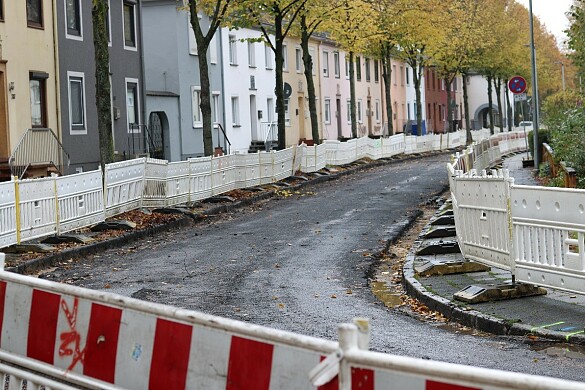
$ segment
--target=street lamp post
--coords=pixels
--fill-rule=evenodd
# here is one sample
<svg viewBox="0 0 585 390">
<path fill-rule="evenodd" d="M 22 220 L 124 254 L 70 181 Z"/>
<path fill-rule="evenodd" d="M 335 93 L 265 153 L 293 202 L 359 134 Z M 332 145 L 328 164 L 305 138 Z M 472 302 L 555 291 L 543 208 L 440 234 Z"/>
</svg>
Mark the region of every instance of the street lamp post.
<svg viewBox="0 0 585 390">
<path fill-rule="evenodd" d="M 533 23 L 532 0 L 529 0 L 530 33 L 531 62 L 532 66 L 532 90 L 533 98 L 532 100 L 533 104 L 533 156 L 535 169 L 539 170 L 539 161 L 538 138 L 539 116 L 538 87 L 536 65 L 536 55 L 534 43 L 534 30 Z"/>
</svg>

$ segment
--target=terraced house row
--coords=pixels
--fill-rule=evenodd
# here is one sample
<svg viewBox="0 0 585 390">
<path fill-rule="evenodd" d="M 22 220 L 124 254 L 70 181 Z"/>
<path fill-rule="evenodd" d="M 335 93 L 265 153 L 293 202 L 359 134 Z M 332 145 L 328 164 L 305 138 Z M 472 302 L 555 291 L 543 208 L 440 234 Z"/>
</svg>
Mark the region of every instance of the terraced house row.
<svg viewBox="0 0 585 390">
<path fill-rule="evenodd" d="M 99 159 L 95 83 L 95 65 L 91 2 L 83 0 L 36 0 L 14 1 L 0 0 L 0 164 L 6 173 L 9 161 L 13 167 L 12 172 L 0 176 L 6 179 L 13 175 L 43 176 L 53 172 L 68 174 L 97 168 Z M 199 107 L 201 88 L 195 39 L 190 25 L 188 12 L 178 8 L 176 0 L 110 0 L 107 27 L 109 35 L 112 131 L 116 158 L 120 160 L 144 155 L 175 161 L 203 155 L 202 117 Z M 262 42 L 249 39 L 261 37 L 260 31 L 253 29 L 230 30 L 224 27 L 216 33 L 208 51 L 212 100 L 214 146 L 223 153 L 243 153 L 265 148 L 276 136 L 275 62 L 273 51 Z M 359 136 L 382 136 L 388 134 L 388 123 L 392 123 L 395 132 L 444 132 L 447 127 L 447 94 L 444 83 L 431 68 L 423 71 L 422 92 L 423 129 L 416 129 L 416 108 L 412 69 L 399 59 L 392 62 L 391 90 L 393 117 L 387 118 L 381 62 L 376 59 L 356 54 L 356 105 Z M 347 54 L 326 37 L 314 37 L 310 43 L 321 140 L 351 138 L 349 65 Z M 286 96 L 286 145 L 312 142 L 307 89 L 299 40 L 293 37 L 287 39 L 284 49 L 284 77 Z M 487 82 L 480 76 L 467 77 L 472 128 L 485 128 L 487 108 Z M 462 91 L 462 78 L 454 81 L 454 118 L 459 127 L 464 126 Z"/>
</svg>

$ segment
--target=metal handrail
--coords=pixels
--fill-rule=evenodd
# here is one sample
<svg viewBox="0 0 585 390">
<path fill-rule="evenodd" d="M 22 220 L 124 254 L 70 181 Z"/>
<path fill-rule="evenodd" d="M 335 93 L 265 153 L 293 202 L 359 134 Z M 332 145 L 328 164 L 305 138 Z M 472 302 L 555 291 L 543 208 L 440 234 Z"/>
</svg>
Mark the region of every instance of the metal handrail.
<svg viewBox="0 0 585 390">
<path fill-rule="evenodd" d="M 264 141 L 265 149 L 267 152 L 269 149 L 269 144 L 268 140 L 271 134 L 273 133 L 275 127 L 274 125 L 278 122 L 273 121 L 269 123 L 269 130 L 266 134 Z M 271 140 L 274 140 L 274 137 L 272 137 Z"/>
<path fill-rule="evenodd" d="M 221 130 L 222 134 L 223 132 L 224 140 L 224 146 L 225 146 L 227 150 L 226 149 L 227 154 L 230 154 L 231 147 L 231 143 L 223 127 L 220 123 L 216 122 L 215 124 L 214 122 L 214 126 L 217 126 L 218 130 Z M 221 147 L 219 139 L 219 131 L 218 133 L 218 147 Z"/>
<path fill-rule="evenodd" d="M 10 157 L 8 162 L 12 175 L 22 179 L 28 168 L 32 165 L 46 163 L 54 165 L 58 170 L 60 174 L 64 174 L 64 168 L 69 167 L 70 163 L 70 157 L 54 132 L 49 128 L 29 128 L 25 133 L 20 140 Z"/>
</svg>

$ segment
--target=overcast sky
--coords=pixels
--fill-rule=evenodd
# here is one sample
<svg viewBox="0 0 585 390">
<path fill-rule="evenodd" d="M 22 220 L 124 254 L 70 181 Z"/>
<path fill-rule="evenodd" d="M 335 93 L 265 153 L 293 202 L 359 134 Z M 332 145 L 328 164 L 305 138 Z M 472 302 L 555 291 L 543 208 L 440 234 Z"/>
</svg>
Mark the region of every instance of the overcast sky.
<svg viewBox="0 0 585 390">
<path fill-rule="evenodd" d="M 566 35 L 562 32 L 569 27 L 569 22 L 565 14 L 570 8 L 573 1 L 571 0 L 532 0 L 533 13 L 546 25 L 547 29 L 557 37 L 557 41 L 559 45 L 566 40 Z M 529 0 L 516 0 L 520 3 L 524 5 L 528 8 Z"/>
</svg>

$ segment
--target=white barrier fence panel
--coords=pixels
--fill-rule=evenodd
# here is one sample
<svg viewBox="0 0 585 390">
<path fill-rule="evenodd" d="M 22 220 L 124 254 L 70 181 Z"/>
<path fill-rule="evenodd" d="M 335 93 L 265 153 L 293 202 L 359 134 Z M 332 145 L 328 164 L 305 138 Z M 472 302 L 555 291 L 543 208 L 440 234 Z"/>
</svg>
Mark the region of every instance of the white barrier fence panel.
<svg viewBox="0 0 585 390">
<path fill-rule="evenodd" d="M 454 186 L 451 190 L 454 202 L 454 212 L 456 220 L 457 233 L 461 251 L 465 258 L 474 260 L 492 266 L 513 271 L 513 263 L 510 259 L 510 235 L 508 205 L 508 201 L 510 194 L 510 186 L 513 180 L 504 177 L 503 173 L 499 171 L 492 177 L 458 177 L 453 180 Z"/>
<path fill-rule="evenodd" d="M 212 193 L 215 195 L 221 194 L 232 190 L 236 188 L 236 178 L 235 155 L 228 155 L 214 158 L 211 161 L 212 170 L 211 179 Z"/>
<path fill-rule="evenodd" d="M 274 152 L 259 152 L 258 155 L 259 159 L 260 181 L 260 185 L 268 184 L 273 182 L 273 160 Z"/>
<path fill-rule="evenodd" d="M 518 280 L 537 285 L 585 294 L 585 190 L 580 190 L 524 186 L 512 186 L 511 206 L 514 240 L 514 258 L 516 265 L 516 272 Z"/>
<path fill-rule="evenodd" d="M 190 165 L 188 161 L 181 161 L 179 162 L 174 162 L 168 163 L 167 170 L 167 186 L 166 190 L 167 198 L 167 206 L 173 206 L 186 203 L 190 201 Z"/>
<path fill-rule="evenodd" d="M 417 136 L 411 136 L 405 136 L 405 146 L 404 153 L 408 155 L 408 154 L 412 154 L 417 152 Z"/>
<path fill-rule="evenodd" d="M 9 246 L 17 243 L 16 205 L 15 182 L 8 182 L 0 183 L 0 248 Z"/>
<path fill-rule="evenodd" d="M 106 218 L 128 211 L 136 209 L 142 206 L 142 198 L 144 186 L 145 168 L 145 158 L 139 158 L 139 159 L 124 161 L 106 165 L 105 171 L 106 181 Z"/>
<path fill-rule="evenodd" d="M 167 187 L 168 161 L 159 159 L 147 158 L 145 163 L 144 178 L 144 187 L 142 197 L 142 206 L 153 208 L 166 206 L 167 195 L 166 191 Z"/>
<path fill-rule="evenodd" d="M 57 229 L 57 216 L 56 203 L 55 178 L 49 178 L 20 180 L 18 184 L 20 219 L 20 241 L 28 240 L 48 236 L 56 233 Z"/>
<path fill-rule="evenodd" d="M 188 159 L 189 165 L 189 175 L 190 179 L 189 184 L 190 199 L 192 202 L 197 201 L 211 197 L 213 195 L 212 184 L 212 157 L 201 157 L 199 158 L 192 158 Z"/>
<path fill-rule="evenodd" d="M 295 152 L 296 147 L 291 147 L 284 150 L 274 152 L 274 157 L 273 180 L 278 181 L 284 179 L 293 175 L 294 173 L 293 167 Z"/>
<path fill-rule="evenodd" d="M 60 234 L 96 224 L 105 220 L 104 196 L 101 170 L 97 170 L 73 175 L 59 177 L 55 178 L 56 184 L 58 204 L 58 220 L 57 233 Z"/>
</svg>

